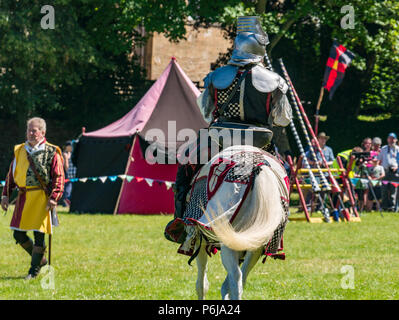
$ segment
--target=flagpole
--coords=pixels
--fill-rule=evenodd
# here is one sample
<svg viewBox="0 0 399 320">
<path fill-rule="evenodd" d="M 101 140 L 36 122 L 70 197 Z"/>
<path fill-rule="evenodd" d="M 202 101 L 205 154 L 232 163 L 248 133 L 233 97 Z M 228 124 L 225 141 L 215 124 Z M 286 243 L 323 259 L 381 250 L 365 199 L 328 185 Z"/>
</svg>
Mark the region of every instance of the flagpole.
<svg viewBox="0 0 399 320">
<path fill-rule="evenodd" d="M 321 88 L 319 97 L 316 109 L 315 118 L 315 134 L 317 137 L 318 131 L 319 113 L 320 107 L 324 94 L 324 87 L 322 86 Z"/>
</svg>

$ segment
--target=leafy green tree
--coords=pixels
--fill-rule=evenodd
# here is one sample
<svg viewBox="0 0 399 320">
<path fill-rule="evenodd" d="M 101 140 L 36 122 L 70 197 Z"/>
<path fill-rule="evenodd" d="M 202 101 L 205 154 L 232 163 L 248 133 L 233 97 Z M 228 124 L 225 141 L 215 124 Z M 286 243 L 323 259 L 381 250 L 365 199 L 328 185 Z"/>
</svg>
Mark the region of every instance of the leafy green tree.
<svg viewBox="0 0 399 320">
<path fill-rule="evenodd" d="M 309 114 L 313 114 L 320 89 L 325 66 L 331 44 L 334 37 L 357 55 L 348 71 L 344 81 L 337 91 L 332 101 L 324 99 L 321 111 L 328 114 L 328 123 L 334 126 L 344 120 L 353 119 L 360 113 L 398 113 L 399 5 L 396 0 L 335 0 L 260 0 L 256 1 L 162 0 L 61 0 L 47 1 L 55 9 L 55 29 L 42 29 L 40 22 L 44 15 L 40 11 L 43 4 L 37 0 L 0 0 L 0 117 L 16 120 L 24 128 L 26 118 L 32 115 L 39 115 L 67 120 L 67 124 L 76 128 L 88 124 L 89 129 L 96 128 L 125 113 L 142 94 L 148 84 L 144 80 L 144 72 L 135 59 L 134 51 L 136 47 L 142 45 L 153 32 L 162 32 L 174 42 L 184 38 L 187 19 L 193 19 L 196 26 L 208 26 L 213 23 L 219 23 L 225 28 L 227 37 L 234 38 L 236 17 L 240 15 L 260 15 L 264 26 L 270 37 L 268 52 L 272 59 L 282 57 Z M 345 29 L 341 28 L 341 21 L 345 14 L 340 11 L 346 4 L 354 7 L 355 29 Z M 228 58 L 228 54 L 218 59 L 221 64 Z"/>
<path fill-rule="evenodd" d="M 44 2 L 37 0 L 0 0 L 0 119 L 7 119 L 9 124 L 20 126 L 17 131 L 22 139 L 25 131 L 25 122 L 27 118 L 36 115 L 51 119 L 62 120 L 60 131 L 70 129 L 75 135 L 79 133 L 81 126 L 87 126 L 89 130 L 96 129 L 123 114 L 141 97 L 149 83 L 145 82 L 145 73 L 140 66 L 134 53 L 135 48 L 143 43 L 152 32 L 163 32 L 172 40 L 184 38 L 187 3 L 183 0 L 160 1 L 150 0 L 109 0 L 105 1 L 89 0 L 57 0 L 45 2 L 54 8 L 55 18 L 54 29 L 43 29 L 40 22 L 47 14 L 40 12 Z M 3 153 L 0 157 L 1 172 L 5 172 L 11 155 Z"/>
<path fill-rule="evenodd" d="M 119 94 L 130 90 L 143 79 L 143 72 L 137 65 L 132 54 L 134 47 L 143 43 L 148 35 L 155 31 L 164 33 L 173 40 L 184 37 L 185 30 L 184 25 L 186 2 L 181 0 L 167 1 L 121 0 L 123 1 L 65 0 L 48 1 L 55 11 L 55 29 L 41 29 L 41 19 L 45 16 L 41 12 L 42 2 L 35 0 L 1 0 L 0 5 L 0 91 L 0 112 L 2 116 L 14 119 L 23 127 L 26 118 L 34 114 L 53 113 L 68 109 L 75 113 L 87 115 L 94 110 L 99 111 L 97 103 L 105 109 L 105 102 L 116 106 L 124 102 L 129 95 Z M 146 34 L 141 33 L 141 27 L 145 27 Z"/>
<path fill-rule="evenodd" d="M 220 22 L 225 29 L 227 38 L 233 39 L 236 35 L 234 25 L 239 15 L 259 15 L 270 39 L 267 49 L 276 71 L 279 72 L 279 67 L 275 60 L 282 57 L 290 75 L 308 113 L 310 119 L 314 113 L 321 86 L 326 63 L 333 38 L 357 55 L 347 70 L 344 81 L 337 90 L 332 100 L 324 97 L 321 112 L 328 115 L 328 121 L 321 124 L 321 128 L 333 131 L 340 135 L 361 139 L 356 133 L 357 116 L 362 113 L 371 114 L 390 113 L 394 116 L 399 116 L 399 83 L 398 79 L 399 39 L 399 2 L 391 0 L 376 1 L 372 0 L 289 0 L 227 1 L 222 8 L 213 2 L 197 0 L 189 2 L 201 8 L 202 18 L 197 20 L 203 25 L 210 22 Z M 346 22 L 348 11 L 340 10 L 349 5 L 353 8 L 354 28 L 342 28 L 341 21 Z M 232 49 L 220 55 L 217 64 L 223 64 L 227 62 Z M 337 142 L 337 148 L 345 148 L 344 144 L 353 143 L 349 138 Z"/>
</svg>

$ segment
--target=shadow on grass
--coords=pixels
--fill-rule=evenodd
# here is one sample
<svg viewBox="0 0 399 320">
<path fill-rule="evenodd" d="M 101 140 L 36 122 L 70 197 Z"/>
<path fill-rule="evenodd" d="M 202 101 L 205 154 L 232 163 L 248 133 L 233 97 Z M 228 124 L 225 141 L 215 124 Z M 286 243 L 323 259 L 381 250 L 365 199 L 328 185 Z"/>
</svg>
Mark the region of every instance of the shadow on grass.
<svg viewBox="0 0 399 320">
<path fill-rule="evenodd" d="M 0 281 L 15 280 L 24 279 L 26 275 L 21 275 L 23 276 L 2 276 L 0 277 Z"/>
</svg>

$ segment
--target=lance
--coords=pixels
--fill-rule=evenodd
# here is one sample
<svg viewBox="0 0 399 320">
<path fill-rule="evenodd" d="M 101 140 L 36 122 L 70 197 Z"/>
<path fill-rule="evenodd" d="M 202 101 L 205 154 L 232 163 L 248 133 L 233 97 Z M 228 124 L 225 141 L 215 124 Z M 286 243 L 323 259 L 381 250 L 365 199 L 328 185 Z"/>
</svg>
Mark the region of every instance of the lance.
<svg viewBox="0 0 399 320">
<path fill-rule="evenodd" d="M 313 147 L 310 141 L 308 133 L 306 129 L 307 127 L 313 139 L 322 159 L 323 164 L 327 170 L 329 179 L 332 186 L 332 192 L 337 194 L 338 199 L 345 217 L 349 222 L 350 216 L 348 211 L 345 207 L 342 199 L 340 194 L 342 191 L 339 185 L 334 177 L 331 172 L 320 146 L 316 136 L 310 123 L 305 111 L 292 83 L 284 64 L 282 59 L 280 57 L 279 61 L 288 85 L 291 97 L 296 111 L 303 127 L 305 136 L 309 144 L 310 149 L 318 167 L 319 168 L 314 152 Z M 324 184 L 325 178 L 320 169 L 320 172 Z M 334 207 L 330 194 L 329 197 L 332 208 Z M 305 121 L 306 126 L 305 126 L 303 121 Z"/>
<path fill-rule="evenodd" d="M 321 170 L 319 163 L 318 163 L 316 154 L 312 144 L 308 133 L 304 122 L 300 111 L 299 110 L 298 105 L 294 97 L 294 93 L 292 89 L 292 85 L 288 80 L 288 75 L 284 67 L 283 68 L 283 63 L 282 59 L 278 59 L 282 67 L 282 69 L 288 85 L 289 91 L 294 108 L 296 112 L 306 140 L 309 147 L 309 150 L 316 164 L 316 167 L 319 173 L 321 179 L 323 191 L 329 191 L 332 189 L 331 188 L 325 177 L 325 176 Z"/>
<path fill-rule="evenodd" d="M 290 123 L 290 127 L 291 129 L 300 152 L 300 154 L 303 158 L 303 159 L 306 169 L 311 169 L 311 167 L 309 163 L 301 141 L 298 133 L 295 126 L 293 119 L 291 119 Z M 319 193 L 320 189 L 319 184 L 315 178 L 313 173 L 312 170 L 309 170 L 309 174 L 311 185 L 312 185 L 312 189 L 315 193 Z M 266 52 L 264 58 L 266 63 L 269 70 L 274 71 L 271 63 L 267 54 Z"/>
<path fill-rule="evenodd" d="M 293 119 L 291 119 L 290 124 L 290 128 L 293 134 L 301 155 L 303 159 L 306 169 L 311 169 L 311 167 L 309 163 L 301 141 L 298 133 L 295 126 Z M 320 192 L 321 191 L 318 183 L 312 171 L 313 170 L 309 170 L 309 176 L 313 192 L 317 194 L 321 205 L 323 214 L 328 222 L 329 219 L 326 208 L 324 206 L 324 202 L 321 197 Z M 268 56 L 266 52 L 264 58 L 265 62 L 269 70 L 273 71 L 273 68 Z M 306 211 L 306 208 L 304 208 L 304 211 Z"/>
<path fill-rule="evenodd" d="M 315 143 L 317 149 L 320 154 L 322 161 L 328 172 L 329 179 L 331 183 L 332 187 L 332 192 L 336 193 L 340 193 L 341 191 L 340 187 L 331 172 L 323 153 L 319 144 L 316 136 L 308 119 L 305 111 L 292 83 L 287 71 L 285 67 L 282 59 L 279 59 L 280 64 L 288 84 L 290 93 L 292 98 L 295 109 L 301 122 L 305 121 L 307 127 Z M 304 130 L 305 135 L 309 138 L 308 134 L 306 130 Z M 312 154 L 312 155 L 316 161 L 318 159 Z M 310 148 L 312 151 L 312 146 L 310 142 Z M 303 116 L 303 121 L 302 119 Z"/>
<path fill-rule="evenodd" d="M 320 189 L 319 184 L 316 179 L 311 169 L 311 167 L 308 161 L 302 144 L 297 131 L 294 124 L 293 120 L 291 120 L 290 123 L 290 127 L 294 136 L 296 142 L 298 147 L 305 166 L 309 171 L 309 176 L 313 192 L 317 195 L 322 209 L 323 216 L 325 217 L 326 221 L 329 221 L 329 214 L 328 209 L 324 207 L 324 202 L 320 194 Z M 306 208 L 304 208 L 305 213 L 306 212 Z"/>
</svg>

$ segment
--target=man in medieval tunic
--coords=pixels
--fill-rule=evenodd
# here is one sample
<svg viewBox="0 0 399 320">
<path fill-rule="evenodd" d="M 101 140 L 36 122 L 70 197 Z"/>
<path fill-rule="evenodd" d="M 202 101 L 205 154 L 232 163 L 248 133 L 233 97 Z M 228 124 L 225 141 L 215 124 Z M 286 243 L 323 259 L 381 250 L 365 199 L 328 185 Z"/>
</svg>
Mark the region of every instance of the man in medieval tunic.
<svg viewBox="0 0 399 320">
<path fill-rule="evenodd" d="M 52 225 L 57 225 L 55 208 L 63 193 L 64 185 L 64 174 L 62 154 L 60 148 L 47 142 L 45 137 L 46 129 L 46 122 L 40 118 L 33 118 L 27 121 L 27 142 L 14 146 L 14 158 L 9 169 L 2 195 L 1 204 L 2 209 L 6 211 L 8 208 L 10 195 L 16 187 L 18 194 L 15 207 L 10 226 L 15 240 L 31 257 L 31 265 L 26 279 L 35 278 L 39 273 L 41 267 L 48 263 L 45 257 L 45 234 L 52 234 Z M 27 235 L 27 231 L 34 231 L 34 241 Z"/>
<path fill-rule="evenodd" d="M 274 126 L 286 127 L 292 119 L 292 111 L 286 95 L 288 87 L 284 79 L 279 75 L 270 70 L 263 65 L 266 56 L 266 46 L 269 42 L 268 37 L 262 28 L 258 16 L 244 16 L 238 18 L 237 29 L 237 36 L 234 42 L 234 48 L 231 58 L 226 66 L 221 67 L 210 73 L 204 79 L 205 89 L 199 97 L 197 103 L 205 120 L 210 124 L 209 128 L 231 128 L 244 131 L 250 126 L 254 133 L 253 145 L 268 151 L 272 150 L 273 144 L 271 140 L 274 133 L 269 129 Z M 179 166 L 174 188 L 175 194 L 175 213 L 174 220 L 169 223 L 165 231 L 166 238 L 172 241 L 182 242 L 184 237 L 173 236 L 173 221 L 177 218 L 182 218 L 185 211 L 187 194 L 190 189 L 191 180 L 195 174 L 204 163 L 200 163 L 197 157 L 197 165 L 188 164 Z M 180 230 L 176 230 L 176 234 L 180 234 Z M 198 150 L 204 147 L 199 145 Z"/>
</svg>

